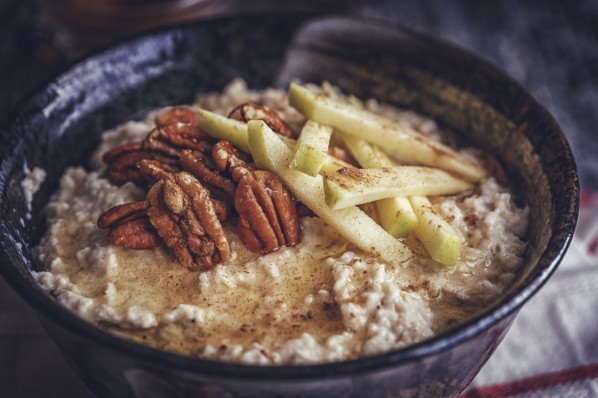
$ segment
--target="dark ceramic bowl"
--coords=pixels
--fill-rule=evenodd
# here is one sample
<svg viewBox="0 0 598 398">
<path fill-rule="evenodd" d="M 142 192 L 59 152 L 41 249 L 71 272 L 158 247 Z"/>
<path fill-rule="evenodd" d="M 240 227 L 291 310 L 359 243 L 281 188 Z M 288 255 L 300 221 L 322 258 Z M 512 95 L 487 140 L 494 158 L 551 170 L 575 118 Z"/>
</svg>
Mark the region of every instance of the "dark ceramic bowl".
<svg viewBox="0 0 598 398">
<path fill-rule="evenodd" d="M 345 17 L 312 19 L 298 14 L 226 18 L 179 27 L 138 38 L 82 61 L 24 102 L 1 130 L 0 210 L 1 270 L 8 282 L 35 308 L 47 330 L 89 387 L 100 396 L 194 396 L 211 397 L 318 396 L 375 397 L 412 395 L 453 396 L 464 389 L 501 340 L 520 307 L 545 283 L 564 255 L 574 231 L 578 208 L 578 181 L 572 153 L 556 121 L 522 87 L 489 64 L 464 51 L 403 29 Z M 423 113 L 459 134 L 462 142 L 478 146 L 495 155 L 505 168 L 518 197 L 530 206 L 529 246 L 525 256 L 525 266 L 499 301 L 458 328 L 406 348 L 357 360 L 322 365 L 269 367 L 239 365 L 194 359 L 152 349 L 109 335 L 73 315 L 40 290 L 29 272 L 36 267 L 30 250 L 39 240 L 44 230 L 43 208 L 66 166 L 85 163 L 102 130 L 141 115 L 153 108 L 192 101 L 198 92 L 219 90 L 236 75 L 244 78 L 252 89 L 287 84 L 294 78 L 317 82 L 327 80 L 363 98 L 372 97 Z M 46 168 L 49 176 L 35 197 L 31 218 L 26 217 L 27 209 L 20 183 L 25 166 Z"/>
</svg>

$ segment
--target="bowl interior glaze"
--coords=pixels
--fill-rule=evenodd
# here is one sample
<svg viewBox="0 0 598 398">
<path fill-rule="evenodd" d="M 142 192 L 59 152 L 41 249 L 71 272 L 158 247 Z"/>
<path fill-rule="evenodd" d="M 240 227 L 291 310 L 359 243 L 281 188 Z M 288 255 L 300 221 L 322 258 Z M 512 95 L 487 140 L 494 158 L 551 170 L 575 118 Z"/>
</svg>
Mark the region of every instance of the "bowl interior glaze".
<svg viewBox="0 0 598 398">
<path fill-rule="evenodd" d="M 555 120 L 522 87 L 488 63 L 460 49 L 410 31 L 375 22 L 335 16 L 313 19 L 307 15 L 280 14 L 265 16 L 242 16 L 203 22 L 160 31 L 134 39 L 82 61 L 24 101 L 1 127 L 0 206 L 1 272 L 13 287 L 44 317 L 75 336 L 139 361 L 158 363 L 162 367 L 239 380 L 320 380 L 328 377 L 349 378 L 358 373 L 384 371 L 395 365 L 416 362 L 421 366 L 430 357 L 453 348 L 485 332 L 515 312 L 543 284 L 558 265 L 570 242 L 577 218 L 579 189 L 575 163 L 567 143 Z M 37 268 L 31 250 L 45 230 L 43 207 L 57 187 L 59 178 L 66 166 L 84 164 L 99 140 L 99 133 L 119 123 L 136 118 L 157 107 L 190 102 L 198 92 L 217 91 L 237 75 L 243 77 L 251 88 L 286 85 L 292 80 L 319 82 L 326 80 L 362 98 L 372 97 L 401 107 L 410 108 L 436 120 L 442 126 L 456 132 L 461 143 L 477 146 L 493 154 L 504 166 L 518 198 L 530 206 L 529 247 L 526 254 L 526 265 L 500 301 L 459 327 L 414 346 L 363 359 L 334 364 L 294 367 L 265 367 L 232 365 L 182 357 L 124 341 L 97 329 L 73 315 L 43 293 L 34 282 L 29 270 Z M 21 185 L 25 169 L 43 168 L 49 174 L 28 211 Z M 464 388 L 463 381 L 450 392 Z M 481 358 L 473 375 L 486 358 Z"/>
</svg>

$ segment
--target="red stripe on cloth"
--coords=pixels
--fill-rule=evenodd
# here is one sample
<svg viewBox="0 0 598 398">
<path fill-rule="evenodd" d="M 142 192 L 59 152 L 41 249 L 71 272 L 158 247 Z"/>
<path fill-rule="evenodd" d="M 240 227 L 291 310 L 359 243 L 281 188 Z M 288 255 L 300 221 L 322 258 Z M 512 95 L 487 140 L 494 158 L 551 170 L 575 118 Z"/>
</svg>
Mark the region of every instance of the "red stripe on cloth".
<svg viewBox="0 0 598 398">
<path fill-rule="evenodd" d="M 595 206 L 598 201 L 598 193 L 586 190 L 582 190 L 580 194 L 580 207 L 586 207 Z M 590 240 L 587 246 L 588 252 L 594 255 L 598 254 L 598 235 Z"/>
<path fill-rule="evenodd" d="M 580 206 L 584 207 L 589 206 L 595 203 L 597 195 L 597 193 L 590 191 L 586 190 L 582 190 L 580 193 Z"/>
<path fill-rule="evenodd" d="M 473 389 L 461 395 L 460 398 L 482 398 L 505 397 L 532 392 L 553 387 L 559 385 L 573 383 L 586 380 L 598 379 L 598 363 L 594 364 L 589 364 L 560 371 L 545 373 L 507 383 L 484 386 Z"/>
</svg>

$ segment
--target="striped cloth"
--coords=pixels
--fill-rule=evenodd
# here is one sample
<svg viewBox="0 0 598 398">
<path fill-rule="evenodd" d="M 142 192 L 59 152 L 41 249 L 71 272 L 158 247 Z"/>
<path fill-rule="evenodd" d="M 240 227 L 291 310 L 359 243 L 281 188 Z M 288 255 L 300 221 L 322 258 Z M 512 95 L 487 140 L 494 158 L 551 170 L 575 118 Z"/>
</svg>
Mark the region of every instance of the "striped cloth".
<svg viewBox="0 0 598 398">
<path fill-rule="evenodd" d="M 553 276 L 537 295 L 532 298 L 520 312 L 504 340 L 462 396 L 463 398 L 514 397 L 520 398 L 583 397 L 598 397 L 598 194 L 582 193 L 579 222 L 572 244 L 562 263 Z"/>
</svg>

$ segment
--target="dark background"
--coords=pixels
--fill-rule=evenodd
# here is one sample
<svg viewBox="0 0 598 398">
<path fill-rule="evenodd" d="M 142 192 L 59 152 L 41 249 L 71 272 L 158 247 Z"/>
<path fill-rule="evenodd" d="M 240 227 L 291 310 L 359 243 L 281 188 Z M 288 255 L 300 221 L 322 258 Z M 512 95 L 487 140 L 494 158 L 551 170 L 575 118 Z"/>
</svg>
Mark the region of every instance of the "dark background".
<svg viewBox="0 0 598 398">
<path fill-rule="evenodd" d="M 556 118 L 567 136 L 576 156 L 580 173 L 582 189 L 598 191 L 598 135 L 596 131 L 598 120 L 598 0 L 560 1 L 500 1 L 486 2 L 478 0 L 363 1 L 266 1 L 230 0 L 219 4 L 211 15 L 227 12 L 268 10 L 291 7 L 324 12 L 336 12 L 363 15 L 395 22 L 466 48 L 493 62 L 526 87 Z M 42 15 L 38 2 L 31 0 L 0 0 L 0 118 L 6 118 L 19 100 L 83 55 L 87 49 L 75 48 L 66 41 L 62 32 Z M 28 307 L 7 286 L 0 277 L 0 397 L 35 397 L 92 396 L 63 361 L 57 349 L 48 339 Z"/>
</svg>

